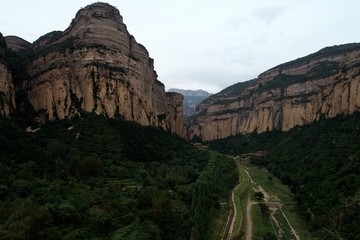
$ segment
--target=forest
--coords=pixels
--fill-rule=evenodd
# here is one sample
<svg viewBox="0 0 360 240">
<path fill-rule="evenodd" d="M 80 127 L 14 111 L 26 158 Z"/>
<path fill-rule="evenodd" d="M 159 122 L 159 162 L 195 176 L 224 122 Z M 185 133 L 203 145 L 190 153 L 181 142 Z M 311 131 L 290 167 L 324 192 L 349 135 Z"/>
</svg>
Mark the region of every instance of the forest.
<svg viewBox="0 0 360 240">
<path fill-rule="evenodd" d="M 311 225 L 311 231 L 321 239 L 360 239 L 360 117 L 360 113 L 356 113 L 346 116 L 341 116 L 331 119 L 324 119 L 309 125 L 296 127 L 288 132 L 269 132 L 261 134 L 240 135 L 208 143 L 210 148 L 224 153 L 236 155 L 261 151 L 265 151 L 266 157 L 250 158 L 251 162 L 267 169 L 289 186 L 295 195 L 295 199 L 302 215 Z"/>
<path fill-rule="evenodd" d="M 27 125 L 20 120 L 4 118 L 0 119 L 0 239 L 115 239 L 119 240 L 172 239 L 205 239 L 213 219 L 220 207 L 219 201 L 227 201 L 230 189 L 237 183 L 238 176 L 234 162 L 230 159 L 198 149 L 184 140 L 156 127 L 144 127 L 132 122 L 128 122 L 117 119 L 110 119 L 90 113 L 75 119 L 50 122 L 42 125 L 33 124 L 32 129 L 25 131 Z"/>
</svg>

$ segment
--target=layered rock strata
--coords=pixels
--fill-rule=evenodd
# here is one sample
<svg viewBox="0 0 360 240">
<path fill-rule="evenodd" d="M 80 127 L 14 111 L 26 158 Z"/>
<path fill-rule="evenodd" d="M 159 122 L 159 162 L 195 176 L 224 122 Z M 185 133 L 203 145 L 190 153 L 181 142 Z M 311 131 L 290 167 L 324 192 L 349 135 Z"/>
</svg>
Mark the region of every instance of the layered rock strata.
<svg viewBox="0 0 360 240">
<path fill-rule="evenodd" d="M 10 72 L 6 57 L 6 44 L 5 39 L 4 39 L 2 34 L 0 32 L 0 115 L 8 116 L 14 111 L 15 107 L 15 93 L 11 72 Z"/>
<path fill-rule="evenodd" d="M 40 121 L 69 118 L 80 115 L 82 111 L 93 112 L 111 117 L 119 117 L 125 120 L 135 121 L 146 126 L 161 126 L 179 135 L 184 136 L 184 127 L 178 127 L 185 122 L 173 122 L 173 116 L 169 115 L 168 108 L 172 104 L 167 102 L 164 85 L 157 80 L 157 75 L 154 69 L 154 63 L 144 46 L 138 43 L 128 31 L 118 10 L 110 5 L 103 3 L 95 3 L 80 10 L 69 26 L 64 32 L 55 31 L 41 37 L 31 45 L 31 49 L 19 49 L 20 42 L 12 37 L 12 51 L 21 51 L 21 56 L 25 56 L 28 62 L 25 67 L 26 74 L 22 74 L 23 79 L 16 79 L 18 93 L 24 97 L 18 101 L 18 105 L 22 107 L 30 105 L 37 114 L 36 118 Z"/>
<path fill-rule="evenodd" d="M 167 110 L 167 114 L 169 117 L 168 119 L 166 128 L 171 130 L 172 133 L 175 133 L 182 137 L 186 137 L 186 130 L 184 122 L 183 105 L 184 96 L 181 94 L 173 92 L 166 93 Z"/>
<path fill-rule="evenodd" d="M 195 135 L 205 141 L 223 138 L 238 134 L 248 134 L 254 132 L 258 133 L 275 130 L 286 131 L 296 126 L 308 124 L 323 118 L 331 118 L 341 114 L 349 114 L 360 110 L 360 44 L 350 44 L 326 48 L 314 54 L 276 67 L 265 72 L 256 79 L 246 82 L 236 84 L 210 97 L 198 106 L 197 115 L 188 124 L 188 136 L 191 140 Z"/>
</svg>

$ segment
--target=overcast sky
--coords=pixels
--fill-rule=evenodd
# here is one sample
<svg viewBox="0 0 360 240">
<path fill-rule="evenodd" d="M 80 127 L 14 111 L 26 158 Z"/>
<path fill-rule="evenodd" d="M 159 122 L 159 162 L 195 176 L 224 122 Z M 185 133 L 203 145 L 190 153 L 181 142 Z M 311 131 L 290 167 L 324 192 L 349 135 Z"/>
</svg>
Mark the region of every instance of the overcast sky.
<svg viewBox="0 0 360 240">
<path fill-rule="evenodd" d="M 108 0 L 107 2 L 118 8 L 130 33 L 135 36 L 138 42 L 144 45 L 155 60 L 155 69 L 166 88 L 202 89 L 215 93 L 232 84 L 252 79 L 268 69 L 277 65 L 306 55 L 317 51 L 324 47 L 352 42 L 360 42 L 360 0 L 240 0 L 133 0 Z M 0 31 L 5 35 L 16 35 L 28 41 L 32 42 L 42 35 L 54 30 L 65 30 L 79 9 L 97 1 L 79 0 L 34 0 L 30 1 L 20 0 L 10 0 L 0 2 Z"/>
</svg>

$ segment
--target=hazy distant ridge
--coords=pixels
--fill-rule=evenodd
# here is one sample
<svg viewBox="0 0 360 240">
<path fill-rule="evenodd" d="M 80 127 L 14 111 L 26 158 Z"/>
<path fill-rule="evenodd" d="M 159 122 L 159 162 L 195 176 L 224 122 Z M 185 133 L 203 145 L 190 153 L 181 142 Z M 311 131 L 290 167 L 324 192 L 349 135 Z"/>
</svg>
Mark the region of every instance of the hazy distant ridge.
<svg viewBox="0 0 360 240">
<path fill-rule="evenodd" d="M 196 106 L 200 103 L 207 98 L 212 95 L 212 94 L 206 91 L 200 89 L 198 90 L 186 90 L 174 88 L 170 88 L 167 92 L 174 92 L 182 94 L 184 97 L 183 104 L 184 114 L 186 117 L 194 115 L 196 112 Z"/>
</svg>

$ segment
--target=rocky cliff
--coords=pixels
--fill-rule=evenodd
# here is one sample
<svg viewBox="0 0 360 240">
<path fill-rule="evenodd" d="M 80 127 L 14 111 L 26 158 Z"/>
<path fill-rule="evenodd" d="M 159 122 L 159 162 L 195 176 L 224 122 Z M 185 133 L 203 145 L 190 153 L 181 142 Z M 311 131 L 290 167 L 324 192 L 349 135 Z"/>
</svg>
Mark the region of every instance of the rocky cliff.
<svg viewBox="0 0 360 240">
<path fill-rule="evenodd" d="M 210 97 L 199 105 L 197 109 L 197 115 L 188 122 L 188 135 L 190 139 L 196 136 L 206 141 L 222 138 L 238 134 L 258 133 L 275 130 L 286 131 L 298 125 L 304 125 L 325 118 L 331 118 L 341 114 L 349 114 L 360 110 L 360 44 L 348 44 L 344 45 L 325 48 L 316 53 L 275 67 L 259 75 L 257 79 L 236 84 Z"/>
<path fill-rule="evenodd" d="M 186 130 L 184 122 L 183 105 L 184 96 L 178 93 L 171 92 L 167 93 L 166 92 L 167 112 L 167 116 L 169 116 L 167 123 L 165 127 L 166 129 L 170 129 L 172 133 L 175 133 L 180 136 L 185 137 L 186 137 Z"/>
<path fill-rule="evenodd" d="M 9 70 L 8 65 L 6 58 L 6 48 L 7 48 L 5 40 L 0 32 L 0 115 L 4 115 L 7 116 L 11 114 L 14 110 L 15 106 L 15 92 L 11 74 Z"/>
<path fill-rule="evenodd" d="M 14 72 L 23 72 L 15 80 L 18 95 L 23 96 L 17 100 L 18 108 L 26 111 L 27 106 L 32 107 L 38 121 L 62 119 L 78 115 L 83 111 L 93 112 L 111 117 L 119 117 L 125 120 L 135 121 L 143 125 L 160 126 L 166 128 L 179 135 L 184 136 L 183 127 L 179 127 L 185 122 L 173 122 L 174 117 L 168 111 L 171 104 L 167 101 L 174 103 L 170 98 L 166 97 L 164 85 L 158 81 L 153 62 L 144 46 L 138 43 L 128 31 L 118 10 L 110 5 L 103 3 L 95 3 L 80 10 L 65 31 L 55 31 L 41 37 L 31 45 L 31 49 L 19 49 L 26 44 L 18 39 L 10 38 L 12 51 L 17 52 L 18 59 L 26 59 L 26 65 L 17 68 Z M 175 119 L 181 120 L 180 116 Z"/>
<path fill-rule="evenodd" d="M 5 39 L 7 47 L 8 48 L 16 52 L 26 50 L 30 50 L 31 48 L 31 43 L 27 42 L 27 41 L 16 36 L 6 36 Z"/>
<path fill-rule="evenodd" d="M 182 89 L 172 88 L 167 91 L 169 92 L 174 92 L 182 94 L 184 96 L 183 105 L 184 113 L 185 117 L 189 117 L 195 114 L 196 114 L 196 107 L 200 102 L 204 100 L 208 97 L 212 95 L 212 94 L 200 89 L 198 90 L 184 90 Z"/>
</svg>

